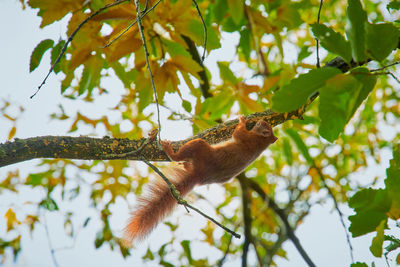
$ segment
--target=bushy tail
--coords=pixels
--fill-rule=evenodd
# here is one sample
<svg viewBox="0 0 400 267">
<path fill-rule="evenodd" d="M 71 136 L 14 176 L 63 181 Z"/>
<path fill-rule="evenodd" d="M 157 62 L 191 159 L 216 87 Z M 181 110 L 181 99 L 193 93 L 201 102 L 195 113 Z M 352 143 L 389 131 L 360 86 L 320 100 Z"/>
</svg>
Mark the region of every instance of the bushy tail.
<svg viewBox="0 0 400 267">
<path fill-rule="evenodd" d="M 128 224 L 124 230 L 125 241 L 131 244 L 133 240 L 141 240 L 145 238 L 165 216 L 171 213 L 174 207 L 177 203 L 177 200 L 173 197 L 167 184 L 162 179 L 158 179 L 148 186 L 148 195 L 139 197 L 137 206 L 133 212 Z M 167 176 L 176 187 L 182 196 L 188 193 L 196 185 L 194 177 L 187 177 L 187 173 L 183 169 L 177 168 L 168 170 L 168 176 Z"/>
</svg>

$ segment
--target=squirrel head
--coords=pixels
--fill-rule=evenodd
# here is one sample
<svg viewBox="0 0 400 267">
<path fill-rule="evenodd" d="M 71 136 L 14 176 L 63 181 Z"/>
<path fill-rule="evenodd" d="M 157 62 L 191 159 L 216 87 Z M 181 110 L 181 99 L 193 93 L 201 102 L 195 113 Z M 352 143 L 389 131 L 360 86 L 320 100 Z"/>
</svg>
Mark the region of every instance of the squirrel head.
<svg viewBox="0 0 400 267">
<path fill-rule="evenodd" d="M 278 138 L 273 134 L 273 132 L 272 128 L 270 124 L 263 120 L 259 120 L 254 126 L 251 131 L 253 131 L 259 134 L 263 137 L 267 139 L 271 144 L 275 142 Z"/>
</svg>

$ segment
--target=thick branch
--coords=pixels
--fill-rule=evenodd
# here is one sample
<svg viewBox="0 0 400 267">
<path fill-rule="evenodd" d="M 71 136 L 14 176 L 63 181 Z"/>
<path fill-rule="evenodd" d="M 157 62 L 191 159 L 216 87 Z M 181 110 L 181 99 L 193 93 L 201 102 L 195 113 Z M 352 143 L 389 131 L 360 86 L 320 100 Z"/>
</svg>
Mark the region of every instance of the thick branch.
<svg viewBox="0 0 400 267">
<path fill-rule="evenodd" d="M 104 137 L 104 138 L 79 137 L 57 136 L 44 136 L 24 139 L 16 139 L 13 141 L 0 144 L 0 167 L 36 158 L 58 158 L 75 159 L 96 160 L 119 159 L 140 160 L 144 158 L 149 161 L 169 161 L 166 155 L 156 144 L 153 140 L 149 142 L 145 138 L 138 140 L 121 139 Z M 239 120 L 232 120 L 217 125 L 185 140 L 173 142 L 174 149 L 176 149 L 190 140 L 197 138 L 201 138 L 211 144 L 215 144 L 226 140 L 230 138 Z M 249 120 L 246 127 L 251 128 L 259 119 L 263 119 L 267 121 L 273 126 L 279 125 L 287 120 L 292 119 L 301 118 L 307 105 L 299 109 L 288 113 L 276 113 L 270 110 L 250 115 L 246 117 Z M 326 66 L 339 68 L 342 72 L 346 72 L 350 67 L 345 61 L 338 57 L 327 63 Z M 317 94 L 310 98 L 309 103 L 313 101 Z M 138 150 L 135 154 L 131 152 Z M 125 157 L 120 154 L 127 154 Z"/>
<path fill-rule="evenodd" d="M 24 139 L 16 139 L 13 141 L 0 144 L 0 167 L 20 162 L 37 158 L 61 158 L 72 159 L 95 160 L 104 160 L 119 159 L 138 160 L 145 159 L 149 161 L 170 161 L 165 153 L 159 148 L 154 140 L 149 142 L 146 138 L 135 140 L 104 137 L 102 138 L 85 137 L 53 136 L 43 136 Z M 174 148 L 177 148 L 189 141 L 196 138 L 202 138 L 212 145 L 221 142 L 230 138 L 239 120 L 232 120 L 217 125 L 185 140 L 173 142 Z M 253 114 L 247 117 L 249 120 L 246 127 L 250 128 L 260 119 L 264 119 L 274 126 L 279 124 L 289 119 L 299 118 L 302 111 L 298 110 L 287 114 L 280 114 L 269 111 Z M 131 152 L 137 150 L 136 154 Z M 121 154 L 128 154 L 121 157 Z M 148 142 L 142 147 L 144 142 Z"/>
<path fill-rule="evenodd" d="M 243 211 L 244 229 L 245 241 L 244 239 L 242 258 L 242 267 L 246 267 L 247 265 L 247 258 L 250 244 L 252 239 L 251 230 L 252 224 L 252 220 L 250 211 L 251 201 L 247 184 L 245 181 L 246 177 L 245 177 L 242 172 L 238 177 L 242 190 L 242 207 Z"/>
<path fill-rule="evenodd" d="M 188 46 L 188 50 L 191 55 L 193 60 L 197 62 L 202 68 L 204 70 L 201 70 L 198 74 L 201 80 L 200 85 L 201 90 L 204 97 L 207 98 L 212 96 L 213 95 L 209 92 L 210 88 L 208 77 L 207 77 L 204 65 L 197 50 L 195 43 L 188 37 L 184 35 L 180 35 Z"/>
</svg>

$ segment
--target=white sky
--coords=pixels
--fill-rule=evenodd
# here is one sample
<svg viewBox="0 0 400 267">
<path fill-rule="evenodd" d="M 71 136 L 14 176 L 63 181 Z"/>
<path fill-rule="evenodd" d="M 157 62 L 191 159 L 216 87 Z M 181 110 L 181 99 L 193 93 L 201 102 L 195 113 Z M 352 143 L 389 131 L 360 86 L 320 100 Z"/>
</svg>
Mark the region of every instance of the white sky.
<svg viewBox="0 0 400 267">
<path fill-rule="evenodd" d="M 83 105 L 83 102 L 63 99 L 60 94 L 59 78 L 52 74 L 41 91 L 33 100 L 29 98 L 46 74 L 49 66 L 49 54 L 45 53 L 43 62 L 35 72 L 29 74 L 29 60 L 31 52 L 40 41 L 47 38 L 57 41 L 64 28 L 58 24 L 46 27 L 43 31 L 39 30 L 40 18 L 36 17 L 36 11 L 28 10 L 22 11 L 18 1 L 0 0 L 0 35 L 2 39 L 0 43 L 0 77 L 1 83 L 0 98 L 6 98 L 23 106 L 26 110 L 18 124 L 16 137 L 21 138 L 46 135 L 67 135 L 67 124 L 52 121 L 50 126 L 49 114 L 58 111 L 57 105 L 62 102 L 68 114 L 73 114 L 77 109 L 101 115 L 107 110 L 103 107 L 112 106 L 118 101 L 123 86 L 119 83 L 111 80 L 106 83 L 113 87 L 113 93 L 96 99 L 96 105 Z M 305 249 L 317 265 L 326 267 L 349 266 L 350 258 L 344 232 L 335 211 L 332 212 L 332 202 L 322 206 L 315 206 L 296 233 Z M 79 234 L 75 247 L 55 253 L 59 266 L 142 266 L 141 257 L 147 248 L 148 243 L 152 247 L 167 241 L 171 237 L 163 231 L 167 228 L 162 224 L 151 235 L 127 260 L 123 259 L 119 252 L 110 252 L 106 244 L 97 251 L 93 244 L 94 237 L 100 226 L 99 221 L 94 220 Z M 39 226 L 31 237 L 26 230 L 23 239 L 23 249 L 16 264 L 8 260 L 4 266 L 54 266 L 44 228 Z M 22 190 L 18 196 L 6 193 L 0 196 L 0 237 L 5 238 L 5 224 L 4 215 L 10 205 L 21 207 L 25 201 L 37 201 L 41 195 L 40 190 Z M 205 219 L 193 213 L 189 216 L 183 216 L 184 211 L 180 209 L 169 218 L 173 220 L 179 220 L 181 227 L 177 234 L 183 239 L 196 240 L 200 232 L 194 229 L 205 224 Z M 49 225 L 50 237 L 55 248 L 69 246 L 73 243 L 64 235 L 62 216 L 55 214 L 47 214 L 46 218 Z M 375 262 L 377 266 L 386 266 L 384 261 L 373 258 L 368 248 L 372 238 L 370 236 L 352 239 L 356 261 Z M 71 203 L 65 203 L 60 206 L 61 210 L 73 209 L 77 214 L 74 223 L 81 224 L 88 215 L 96 216 L 93 210 L 88 209 L 88 199 L 83 196 Z M 287 241 L 283 246 L 288 252 L 289 261 L 277 260 L 279 267 L 301 267 L 306 265 L 291 243 Z M 121 230 L 128 216 L 128 209 L 123 201 L 119 201 L 120 206 L 113 209 L 112 227 Z M 19 169 L 22 174 L 38 171 L 35 165 L 38 161 L 32 161 L 16 164 L 0 169 L 0 180 L 10 170 Z M 190 134 L 190 129 L 185 125 L 180 124 L 178 135 L 170 130 L 169 124 L 165 121 L 163 138 L 180 139 Z M 0 143 L 6 140 L 10 123 L 0 118 Z M 386 152 L 383 166 L 372 170 L 383 177 L 391 154 Z M 198 246 L 194 246 L 201 255 L 213 254 L 212 250 Z M 201 188 L 197 190 L 212 190 L 216 193 L 220 190 L 216 184 L 208 188 Z M 194 204 L 212 214 L 212 209 L 201 203 Z M 224 266 L 240 266 L 240 259 L 228 263 Z M 207 59 L 211 62 L 225 55 L 212 55 Z M 343 213 L 347 215 L 352 211 L 342 206 Z M 83 131 L 72 134 L 77 135 L 91 133 Z M 213 258 L 220 258 L 219 254 L 214 253 Z M 103 133 L 102 129 L 95 129 L 99 134 Z M 223 52 L 231 49 L 223 47 Z M 364 177 L 372 174 L 365 172 Z M 224 45 L 231 43 L 228 39 Z M 158 266 L 147 264 L 146 266 Z"/>
</svg>

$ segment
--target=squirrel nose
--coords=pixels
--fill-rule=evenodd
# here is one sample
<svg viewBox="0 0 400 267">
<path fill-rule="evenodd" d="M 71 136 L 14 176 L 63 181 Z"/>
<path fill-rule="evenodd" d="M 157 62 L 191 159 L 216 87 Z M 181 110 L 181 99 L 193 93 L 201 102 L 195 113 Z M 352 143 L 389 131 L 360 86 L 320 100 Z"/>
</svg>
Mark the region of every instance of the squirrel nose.
<svg viewBox="0 0 400 267">
<path fill-rule="evenodd" d="M 274 143 L 278 138 L 275 136 L 273 136 L 272 143 Z"/>
</svg>

